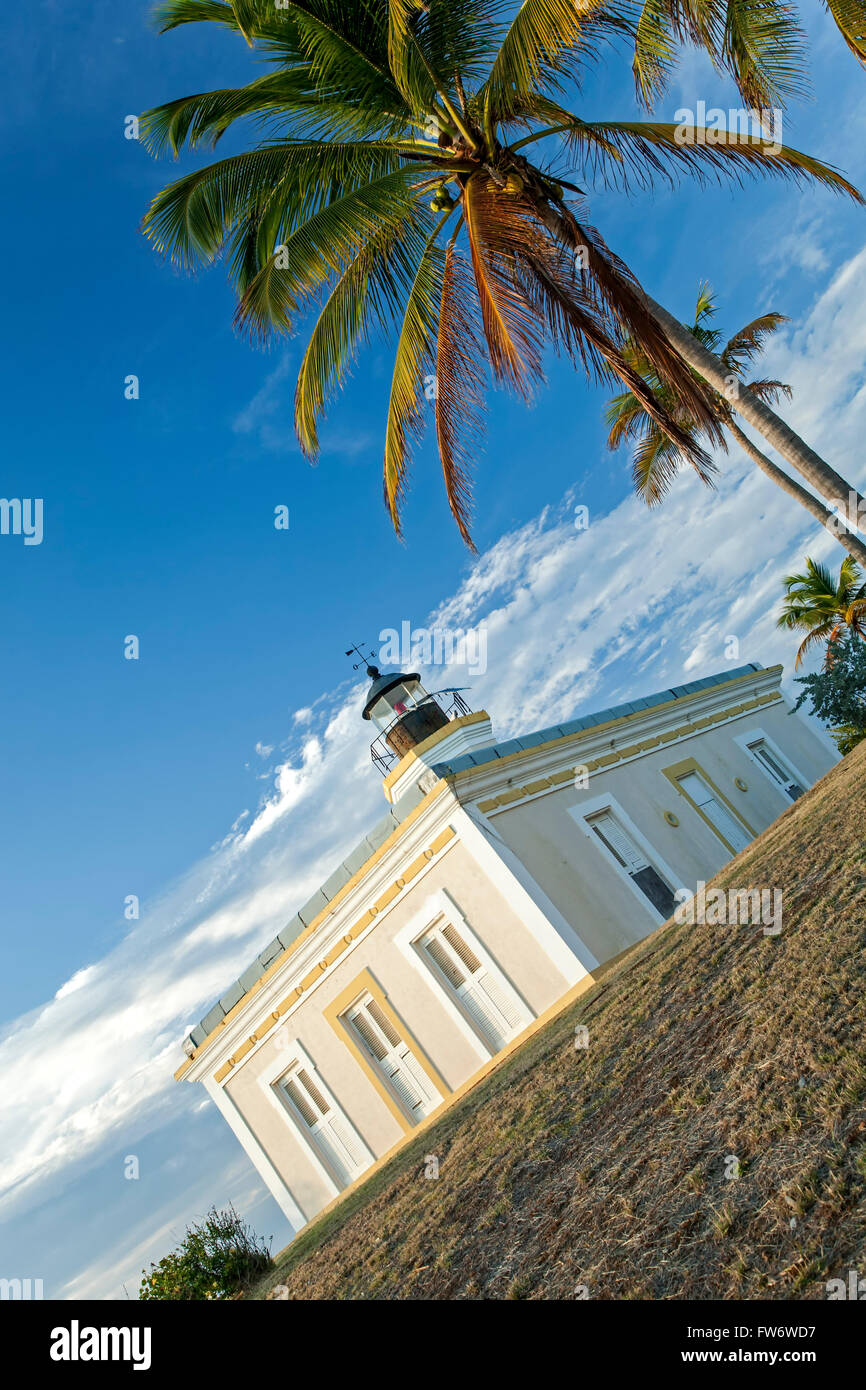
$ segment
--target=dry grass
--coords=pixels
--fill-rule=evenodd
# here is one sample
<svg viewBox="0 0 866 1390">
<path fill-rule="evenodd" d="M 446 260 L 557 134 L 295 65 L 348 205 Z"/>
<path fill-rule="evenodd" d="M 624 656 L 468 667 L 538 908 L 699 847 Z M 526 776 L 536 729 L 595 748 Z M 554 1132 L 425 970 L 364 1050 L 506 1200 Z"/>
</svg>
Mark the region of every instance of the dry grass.
<svg viewBox="0 0 866 1390">
<path fill-rule="evenodd" d="M 864 975 L 866 935 L 866 749 L 863 745 L 790 809 L 713 881 L 721 887 L 780 887 L 784 893 L 784 929 L 774 938 L 753 927 L 666 926 L 634 950 L 605 979 L 503 1064 L 436 1125 L 279 1255 L 258 1296 L 283 1283 L 292 1299 L 365 1298 L 574 1298 L 579 1285 L 602 1299 L 825 1298 L 824 1280 L 866 1265 L 866 1081 Z M 440 1178 L 424 1179 L 426 1153 L 439 1156 Z M 589 1049 L 574 1048 L 575 1024 L 589 1027 Z M 725 1178 L 728 1155 L 739 1159 L 739 1179 Z"/>
</svg>

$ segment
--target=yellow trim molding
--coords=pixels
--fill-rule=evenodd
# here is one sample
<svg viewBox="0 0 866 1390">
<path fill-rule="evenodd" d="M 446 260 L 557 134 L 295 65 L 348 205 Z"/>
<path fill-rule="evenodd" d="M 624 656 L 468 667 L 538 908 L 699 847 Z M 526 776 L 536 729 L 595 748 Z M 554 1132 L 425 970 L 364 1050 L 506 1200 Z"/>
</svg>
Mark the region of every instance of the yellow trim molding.
<svg viewBox="0 0 866 1390">
<path fill-rule="evenodd" d="M 369 1057 L 358 1040 L 354 1031 L 343 1016 L 362 994 L 369 993 L 410 1048 L 430 1080 L 445 1101 L 451 1094 L 451 1089 L 401 1017 L 391 1005 L 386 994 L 370 970 L 365 968 L 323 1011 L 323 1015 L 352 1052 L 373 1086 L 406 1134 L 415 1130 L 419 1127 L 412 1123 L 389 1088 L 381 1071 Z"/>
<path fill-rule="evenodd" d="M 772 691 L 738 705 L 728 707 L 695 721 L 599 756 L 524 785 L 510 787 L 507 791 L 480 801 L 477 806 L 483 814 L 537 794 L 554 790 L 573 779 L 579 769 L 585 769 L 590 773 L 613 765 L 677 739 L 692 736 L 714 724 L 722 723 L 770 703 L 780 702 L 783 698 L 779 692 Z M 547 744 L 539 745 L 507 755 L 499 760 L 497 767 L 514 758 L 526 758 L 558 744 L 566 744 L 609 729 L 644 715 L 646 711 L 637 712 L 574 734 L 563 735 Z M 457 781 L 477 772 L 478 768 L 470 768 L 453 774 L 453 780 Z M 707 692 L 697 692 L 694 696 L 682 697 L 669 703 L 682 704 Z M 738 677 L 737 681 L 755 678 L 757 672 L 748 677 Z M 652 711 L 661 710 L 667 706 L 657 706 Z"/>
<path fill-rule="evenodd" d="M 685 774 L 694 773 L 698 774 L 712 790 L 714 794 L 728 809 L 738 823 L 742 825 L 752 838 L 756 837 L 756 832 L 715 783 L 702 766 L 693 756 L 661 770 L 678 793 L 683 796 L 705 823 L 721 841 L 733 856 L 738 852 L 712 822 L 680 783 L 678 779 Z"/>
</svg>

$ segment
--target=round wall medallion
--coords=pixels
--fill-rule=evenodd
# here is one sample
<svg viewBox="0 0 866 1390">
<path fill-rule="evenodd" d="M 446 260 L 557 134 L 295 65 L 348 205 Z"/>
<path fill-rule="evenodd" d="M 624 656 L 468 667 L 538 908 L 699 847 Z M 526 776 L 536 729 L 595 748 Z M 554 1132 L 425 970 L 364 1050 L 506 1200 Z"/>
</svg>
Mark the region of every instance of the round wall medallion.
<svg viewBox="0 0 866 1390">
<path fill-rule="evenodd" d="M 678 827 L 679 823 L 678 817 L 672 811 L 664 811 L 664 817 L 668 824 L 674 827 Z"/>
<path fill-rule="evenodd" d="M 734 779 L 735 786 L 742 792 L 747 792 L 748 788 L 747 783 L 739 776 Z"/>
</svg>

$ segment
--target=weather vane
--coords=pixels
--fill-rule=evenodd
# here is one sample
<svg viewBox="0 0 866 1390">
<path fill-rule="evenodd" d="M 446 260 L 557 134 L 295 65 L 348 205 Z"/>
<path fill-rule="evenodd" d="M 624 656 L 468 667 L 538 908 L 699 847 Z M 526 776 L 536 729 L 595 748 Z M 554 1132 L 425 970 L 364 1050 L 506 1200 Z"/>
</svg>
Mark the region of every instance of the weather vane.
<svg viewBox="0 0 866 1390">
<path fill-rule="evenodd" d="M 349 648 L 345 653 L 347 657 L 357 653 L 362 659 L 358 662 L 353 664 L 353 670 L 358 670 L 361 666 L 368 667 L 374 664 L 374 656 L 366 657 L 360 645 L 356 645 Z"/>
</svg>

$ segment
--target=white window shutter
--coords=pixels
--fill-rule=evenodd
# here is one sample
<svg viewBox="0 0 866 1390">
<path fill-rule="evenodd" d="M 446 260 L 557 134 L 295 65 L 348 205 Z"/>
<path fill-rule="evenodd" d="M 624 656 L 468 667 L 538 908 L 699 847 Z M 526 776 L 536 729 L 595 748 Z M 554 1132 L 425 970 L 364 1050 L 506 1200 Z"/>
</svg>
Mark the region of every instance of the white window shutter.
<svg viewBox="0 0 866 1390">
<path fill-rule="evenodd" d="M 327 1100 L 322 1090 L 306 1067 L 301 1065 L 283 1079 L 282 1086 L 300 1120 L 311 1144 L 341 1187 L 348 1185 L 369 1164 L 364 1149 L 347 1118 Z"/>
<path fill-rule="evenodd" d="M 498 973 L 483 963 L 464 936 L 451 922 L 445 922 L 428 933 L 421 943 L 423 950 L 438 969 L 450 991 L 493 1052 L 499 1051 L 526 1022 L 522 1008 L 504 978 L 498 979 Z"/>
<path fill-rule="evenodd" d="M 401 1036 L 391 1019 L 374 999 L 369 996 L 350 1012 L 349 1020 L 374 1060 L 380 1068 L 399 1099 L 414 1118 L 421 1118 L 432 1110 L 441 1098 L 421 1065 Z"/>
<path fill-rule="evenodd" d="M 649 866 L 649 862 L 632 838 L 609 811 L 593 817 L 587 822 L 593 830 L 608 846 L 624 865 L 629 873 L 633 874 Z"/>
<path fill-rule="evenodd" d="M 750 839 L 742 825 L 714 794 L 712 789 L 697 773 L 689 773 L 678 779 L 680 785 L 692 799 L 719 833 L 736 852 L 743 849 L 750 843 Z"/>
</svg>

